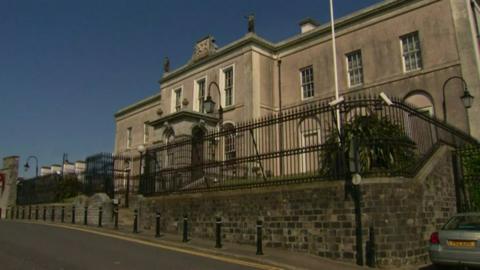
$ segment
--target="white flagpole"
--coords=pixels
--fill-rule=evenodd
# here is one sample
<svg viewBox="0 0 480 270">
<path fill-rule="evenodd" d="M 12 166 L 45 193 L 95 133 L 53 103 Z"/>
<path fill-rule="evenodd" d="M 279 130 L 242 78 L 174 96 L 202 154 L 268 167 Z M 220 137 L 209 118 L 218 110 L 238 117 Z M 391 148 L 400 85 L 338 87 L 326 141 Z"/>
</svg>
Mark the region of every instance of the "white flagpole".
<svg viewBox="0 0 480 270">
<path fill-rule="evenodd" d="M 333 59 L 334 73 L 335 93 L 335 99 L 337 100 L 339 99 L 338 78 L 337 68 L 336 47 L 336 38 L 335 34 L 334 17 L 333 4 L 333 0 L 330 0 L 330 11 L 331 23 L 332 43 Z M 337 126 L 339 133 L 340 131 L 340 118 L 339 111 L 337 108 L 336 115 Z"/>
</svg>

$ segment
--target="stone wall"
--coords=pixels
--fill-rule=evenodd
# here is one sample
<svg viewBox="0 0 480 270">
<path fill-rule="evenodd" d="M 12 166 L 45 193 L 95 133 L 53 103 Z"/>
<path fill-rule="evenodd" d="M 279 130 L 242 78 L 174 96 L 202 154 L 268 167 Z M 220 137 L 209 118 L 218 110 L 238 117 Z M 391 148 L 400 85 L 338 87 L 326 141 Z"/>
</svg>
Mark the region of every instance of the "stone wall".
<svg viewBox="0 0 480 270">
<path fill-rule="evenodd" d="M 7 208 L 16 204 L 17 185 L 16 184 L 18 178 L 19 156 L 12 156 L 10 157 L 5 157 L 3 160 L 3 167 L 0 172 L 5 175 L 5 185 L 3 191 L 0 186 L 0 206 L 1 212 L 0 218 L 5 217 Z"/>
<path fill-rule="evenodd" d="M 161 211 L 161 229 L 170 233 L 182 234 L 183 214 L 189 215 L 190 238 L 214 239 L 215 217 L 220 216 L 223 220 L 223 241 L 255 245 L 255 225 L 258 218 L 264 221 L 264 244 L 269 247 L 283 248 L 298 252 L 305 252 L 324 257 L 346 261 L 355 262 L 356 248 L 354 202 L 346 195 L 343 181 L 332 181 L 298 185 L 206 193 L 175 195 L 143 199 L 139 201 L 137 206 L 140 210 L 140 225 L 147 230 L 153 229 L 155 211 Z M 386 178 L 364 179 L 361 185 L 362 193 L 362 219 L 364 244 L 368 237 L 368 227 L 374 227 L 377 249 L 377 257 L 379 265 L 400 265 L 424 263 L 428 261 L 427 248 L 430 234 L 440 226 L 456 211 L 455 194 L 450 150 L 444 146 L 439 149 L 414 178 Z"/>
</svg>

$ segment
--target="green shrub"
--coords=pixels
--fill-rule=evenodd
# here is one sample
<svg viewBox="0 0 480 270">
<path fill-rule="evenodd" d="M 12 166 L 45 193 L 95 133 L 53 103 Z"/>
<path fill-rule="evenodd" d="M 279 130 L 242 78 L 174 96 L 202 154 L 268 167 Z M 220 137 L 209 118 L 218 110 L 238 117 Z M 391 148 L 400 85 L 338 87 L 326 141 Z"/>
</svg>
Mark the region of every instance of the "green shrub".
<svg viewBox="0 0 480 270">
<path fill-rule="evenodd" d="M 347 159 L 351 149 L 355 142 L 358 150 L 358 159 L 360 167 L 360 174 L 376 173 L 395 174 L 410 168 L 415 164 L 415 144 L 409 137 L 405 135 L 401 126 L 391 122 L 386 118 L 377 117 L 376 115 L 369 115 L 367 116 L 358 116 L 352 121 L 343 125 L 344 143 L 344 153 L 341 152 L 338 147 L 327 147 L 323 159 L 323 172 L 326 174 L 331 174 L 339 168 L 335 168 L 342 157 L 338 156 L 342 153 Z M 338 145 L 338 137 L 337 133 L 333 133 L 327 138 L 326 145 Z"/>
</svg>

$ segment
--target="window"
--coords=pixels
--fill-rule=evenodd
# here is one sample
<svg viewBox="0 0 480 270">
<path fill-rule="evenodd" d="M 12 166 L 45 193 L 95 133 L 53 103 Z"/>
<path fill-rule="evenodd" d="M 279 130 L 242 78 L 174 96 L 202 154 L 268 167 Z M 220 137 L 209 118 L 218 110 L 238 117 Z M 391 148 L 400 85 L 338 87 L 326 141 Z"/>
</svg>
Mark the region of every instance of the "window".
<svg viewBox="0 0 480 270">
<path fill-rule="evenodd" d="M 198 111 L 202 113 L 204 112 L 205 91 L 205 86 L 206 82 L 205 79 L 202 79 L 197 81 L 197 91 L 198 107 Z"/>
<path fill-rule="evenodd" d="M 225 102 L 225 106 L 229 106 L 233 105 L 233 69 L 231 66 L 223 71 L 224 75 L 224 86 Z"/>
<path fill-rule="evenodd" d="M 175 111 L 180 111 L 182 106 L 181 102 L 183 101 L 181 101 L 182 95 L 182 89 L 180 88 L 175 90 L 174 89 L 175 103 Z"/>
<path fill-rule="evenodd" d="M 361 85 L 363 82 L 363 73 L 362 58 L 361 51 L 359 50 L 348 54 L 347 55 L 348 72 L 348 76 L 349 86 L 351 87 Z"/>
<path fill-rule="evenodd" d="M 149 126 L 147 122 L 145 122 L 144 125 L 144 143 L 148 143 L 149 139 Z"/>
<path fill-rule="evenodd" d="M 402 50 L 403 56 L 404 71 L 406 72 L 418 70 L 422 68 L 421 50 L 420 46 L 420 42 L 418 32 L 414 32 L 401 37 Z"/>
<path fill-rule="evenodd" d="M 126 144 L 127 148 L 128 149 L 132 147 L 132 128 L 130 127 L 128 128 L 127 129 L 127 140 Z"/>
<path fill-rule="evenodd" d="M 313 72 L 313 68 L 314 67 L 310 66 L 300 70 L 301 76 L 302 99 L 305 99 L 310 98 L 314 96 L 314 91 Z"/>
<path fill-rule="evenodd" d="M 231 160 L 236 158 L 235 134 L 235 128 L 233 124 L 229 123 L 228 123 L 224 125 L 224 130 L 228 132 L 225 136 L 225 142 L 224 146 L 225 156 L 225 160 Z"/>
</svg>

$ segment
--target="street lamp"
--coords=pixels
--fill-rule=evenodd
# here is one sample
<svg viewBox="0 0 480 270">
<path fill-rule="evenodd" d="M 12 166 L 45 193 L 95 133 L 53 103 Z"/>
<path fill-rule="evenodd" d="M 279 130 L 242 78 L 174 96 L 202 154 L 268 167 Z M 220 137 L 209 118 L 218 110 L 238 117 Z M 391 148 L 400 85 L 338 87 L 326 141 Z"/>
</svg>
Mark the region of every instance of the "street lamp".
<svg viewBox="0 0 480 270">
<path fill-rule="evenodd" d="M 32 155 L 28 157 L 26 162 L 24 166 L 25 172 L 30 168 L 29 164 L 29 160 L 33 158 L 36 162 L 36 167 L 35 167 L 36 169 L 35 174 L 37 178 L 38 176 L 38 158 L 35 156 Z"/>
<path fill-rule="evenodd" d="M 215 85 L 218 92 L 219 100 L 219 106 L 218 111 L 220 124 L 222 123 L 223 119 L 223 109 L 221 105 L 221 93 L 220 89 L 218 85 L 215 81 L 211 81 L 208 88 L 208 94 L 205 101 L 204 102 L 204 107 L 206 112 L 209 113 L 209 114 L 214 112 L 215 104 L 216 104 L 213 100 L 210 94 L 212 85 Z"/>
<path fill-rule="evenodd" d="M 447 120 L 447 112 L 446 103 L 445 92 L 447 83 L 454 79 L 458 79 L 462 81 L 464 94 L 460 97 L 466 109 L 469 109 L 472 105 L 474 97 L 472 96 L 468 90 L 466 81 L 461 77 L 459 76 L 454 76 L 449 78 L 444 82 L 442 89 L 443 97 L 442 108 L 443 106 L 443 120 L 446 124 Z"/>
</svg>

